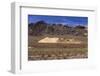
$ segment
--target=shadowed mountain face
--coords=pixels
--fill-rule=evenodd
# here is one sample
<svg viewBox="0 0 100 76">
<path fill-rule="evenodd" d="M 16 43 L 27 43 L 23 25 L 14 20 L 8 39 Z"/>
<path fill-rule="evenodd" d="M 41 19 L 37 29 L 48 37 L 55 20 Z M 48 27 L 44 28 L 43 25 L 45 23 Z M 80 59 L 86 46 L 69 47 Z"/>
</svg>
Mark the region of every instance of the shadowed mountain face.
<svg viewBox="0 0 100 76">
<path fill-rule="evenodd" d="M 80 25 L 78 25 L 74 27 L 75 26 L 70 26 L 69 24 L 65 25 L 61 24 L 49 24 L 44 21 L 39 21 L 35 23 L 32 23 L 28 24 L 28 34 L 33 36 L 37 36 L 50 35 L 71 35 L 80 36 L 84 36 L 85 33 L 87 33 L 87 27 Z"/>
</svg>

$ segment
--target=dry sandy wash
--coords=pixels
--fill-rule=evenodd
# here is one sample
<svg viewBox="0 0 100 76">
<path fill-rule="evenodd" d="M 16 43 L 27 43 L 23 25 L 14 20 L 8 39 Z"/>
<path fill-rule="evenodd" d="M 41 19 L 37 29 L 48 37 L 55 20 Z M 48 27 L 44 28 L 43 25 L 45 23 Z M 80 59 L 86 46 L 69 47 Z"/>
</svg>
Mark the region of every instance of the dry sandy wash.
<svg viewBox="0 0 100 76">
<path fill-rule="evenodd" d="M 38 41 L 38 43 L 69 43 L 70 44 L 71 43 L 76 44 L 80 44 L 81 42 L 82 41 L 77 41 L 73 39 L 67 39 L 55 37 L 46 37 Z"/>
</svg>

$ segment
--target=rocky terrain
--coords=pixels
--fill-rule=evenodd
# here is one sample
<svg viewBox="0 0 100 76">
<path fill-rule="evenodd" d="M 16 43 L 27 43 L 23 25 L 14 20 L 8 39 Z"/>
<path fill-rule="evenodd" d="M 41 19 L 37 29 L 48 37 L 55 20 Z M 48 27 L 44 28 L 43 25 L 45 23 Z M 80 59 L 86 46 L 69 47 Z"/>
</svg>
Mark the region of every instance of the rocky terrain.
<svg viewBox="0 0 100 76">
<path fill-rule="evenodd" d="M 31 23 L 29 24 L 28 33 L 30 35 L 36 36 L 45 35 L 69 35 L 82 36 L 87 36 L 87 27 L 80 25 L 73 26 L 72 24 L 72 26 L 68 24 L 65 25 L 61 24 L 49 24 L 43 21 L 39 21 L 35 23 Z"/>
<path fill-rule="evenodd" d="M 88 58 L 88 42 L 87 44 L 88 38 L 87 40 L 88 32 L 87 27 L 82 25 L 73 25 L 65 24 L 67 25 L 61 24 L 51 24 L 47 23 L 44 21 L 39 21 L 35 23 L 30 23 L 28 26 L 28 58 L 29 62 L 31 60 L 47 60 L 62 59 L 66 59 L 83 58 Z"/>
</svg>

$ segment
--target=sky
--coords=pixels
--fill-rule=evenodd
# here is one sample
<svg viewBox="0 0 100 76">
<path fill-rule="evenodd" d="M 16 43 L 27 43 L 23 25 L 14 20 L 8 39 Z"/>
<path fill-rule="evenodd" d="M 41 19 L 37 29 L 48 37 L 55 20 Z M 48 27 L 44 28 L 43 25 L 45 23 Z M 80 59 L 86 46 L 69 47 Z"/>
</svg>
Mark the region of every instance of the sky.
<svg viewBox="0 0 100 76">
<path fill-rule="evenodd" d="M 47 22 L 45 23 L 54 24 L 62 24 L 66 25 L 64 24 L 75 25 L 80 25 L 87 26 L 88 24 L 88 17 L 84 17 L 74 16 L 53 16 L 47 15 L 49 16 L 45 15 L 28 15 L 28 23 L 34 23 L 42 20 L 43 21 Z"/>
</svg>

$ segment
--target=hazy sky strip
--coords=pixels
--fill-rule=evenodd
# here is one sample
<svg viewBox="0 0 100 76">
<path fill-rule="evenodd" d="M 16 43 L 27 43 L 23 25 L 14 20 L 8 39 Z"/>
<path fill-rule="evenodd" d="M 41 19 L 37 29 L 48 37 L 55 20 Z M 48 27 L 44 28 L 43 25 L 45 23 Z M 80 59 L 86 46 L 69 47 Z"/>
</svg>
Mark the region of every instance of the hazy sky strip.
<svg viewBox="0 0 100 76">
<path fill-rule="evenodd" d="M 88 17 L 84 17 L 74 16 L 53 16 L 47 15 L 49 16 L 45 15 L 28 15 L 28 23 L 34 23 L 40 21 L 45 21 L 46 23 L 53 24 L 65 24 L 76 25 L 80 25 L 87 26 L 88 24 Z"/>
</svg>

